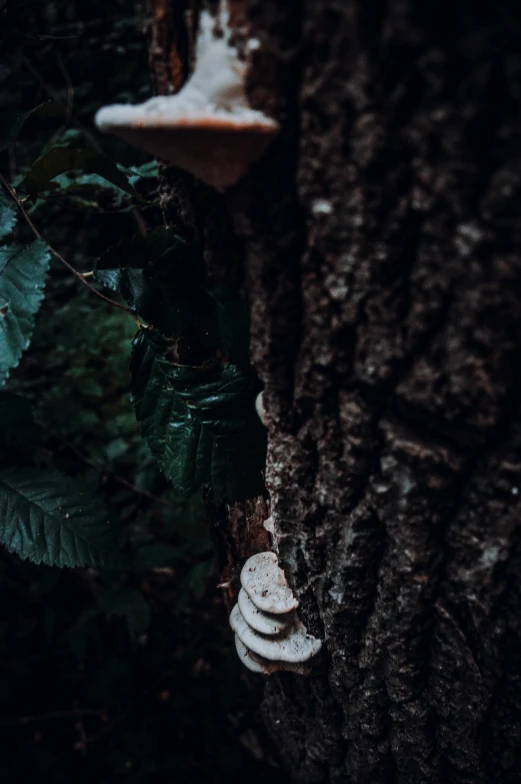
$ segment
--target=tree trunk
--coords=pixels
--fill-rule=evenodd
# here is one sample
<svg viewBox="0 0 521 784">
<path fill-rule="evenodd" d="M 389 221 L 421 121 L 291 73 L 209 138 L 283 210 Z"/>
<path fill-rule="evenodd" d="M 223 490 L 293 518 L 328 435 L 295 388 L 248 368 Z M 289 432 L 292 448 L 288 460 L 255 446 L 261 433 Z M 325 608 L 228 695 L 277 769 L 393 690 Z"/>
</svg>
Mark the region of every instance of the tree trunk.
<svg viewBox="0 0 521 784">
<path fill-rule="evenodd" d="M 232 0 L 231 9 L 240 47 L 249 35 L 261 43 L 250 54 L 249 89 L 251 103 L 281 121 L 281 134 L 248 176 L 222 196 L 171 168 L 162 167 L 161 184 L 166 222 L 203 239 L 209 268 L 215 277 L 241 287 L 251 306 L 251 360 L 263 384 L 269 439 L 266 479 L 270 508 L 280 534 L 279 557 L 301 602 L 301 615 L 311 632 L 326 641 L 310 678 L 284 673 L 268 679 L 262 716 L 294 782 L 511 783 L 521 781 L 521 385 L 521 7 L 516 2 L 480 0 Z M 159 89 L 166 62 L 187 73 L 193 20 L 178 0 L 151 0 L 152 64 Z M 260 507 L 253 501 L 229 510 L 237 546 L 230 556 L 236 572 L 248 547 L 245 521 Z"/>
</svg>

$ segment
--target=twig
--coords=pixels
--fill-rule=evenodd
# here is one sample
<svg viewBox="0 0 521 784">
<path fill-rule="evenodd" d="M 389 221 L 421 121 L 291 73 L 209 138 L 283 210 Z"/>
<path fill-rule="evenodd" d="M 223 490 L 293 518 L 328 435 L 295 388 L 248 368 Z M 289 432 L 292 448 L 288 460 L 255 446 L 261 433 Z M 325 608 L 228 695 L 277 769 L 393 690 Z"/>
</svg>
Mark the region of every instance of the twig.
<svg viewBox="0 0 521 784">
<path fill-rule="evenodd" d="M 61 101 L 54 89 L 44 80 L 38 71 L 33 65 L 26 55 L 22 53 L 20 60 L 35 79 L 40 85 L 55 102 L 63 106 L 63 101 Z M 83 124 L 77 117 L 72 117 L 74 124 L 78 126 L 89 140 L 91 144 L 98 152 L 102 152 L 102 151 L 97 141 L 93 135 Z"/>
<path fill-rule="evenodd" d="M 70 272 L 76 276 L 92 293 L 107 303 L 131 315 L 140 327 L 141 323 L 133 311 L 128 307 L 104 295 L 89 283 L 82 274 L 77 270 L 57 251 L 47 243 L 46 244 L 49 250 L 58 260 L 68 268 Z M 7 182 L 4 177 L 0 174 L 0 180 L 10 195 L 17 205 L 25 221 L 37 238 L 45 241 L 40 233 L 33 223 L 19 197 Z"/>
<path fill-rule="evenodd" d="M 137 207 L 132 208 L 132 214 L 137 224 L 141 234 L 145 234 L 148 228 L 146 223 L 141 213 Z"/>
<path fill-rule="evenodd" d="M 94 149 L 99 153 L 104 154 L 95 137 L 77 117 L 72 115 L 74 88 L 69 74 L 66 69 L 60 54 L 57 51 L 56 56 L 57 64 L 67 84 L 67 96 L 66 117 L 67 125 L 72 121 L 84 134 Z M 63 101 L 61 101 L 54 89 L 46 82 L 24 53 L 20 59 L 32 76 L 55 102 L 63 106 Z M 134 207 L 131 212 L 141 234 L 144 234 L 147 229 L 146 223 L 137 207 Z M 64 132 L 61 128 L 57 135 L 58 137 Z"/>
<path fill-rule="evenodd" d="M 45 428 L 51 435 L 59 440 L 76 454 L 78 458 L 84 462 L 88 466 L 121 484 L 136 494 L 140 495 L 169 508 L 175 508 L 172 504 L 149 492 L 139 488 L 120 475 L 110 473 L 105 468 L 94 461 L 86 455 L 79 449 L 60 434 L 49 429 Z"/>
<path fill-rule="evenodd" d="M 71 78 L 63 62 L 60 52 L 55 49 L 55 57 L 59 68 L 64 78 L 67 85 L 67 95 L 66 116 L 65 120 L 67 126 L 71 122 L 74 94 L 74 89 Z"/>
</svg>

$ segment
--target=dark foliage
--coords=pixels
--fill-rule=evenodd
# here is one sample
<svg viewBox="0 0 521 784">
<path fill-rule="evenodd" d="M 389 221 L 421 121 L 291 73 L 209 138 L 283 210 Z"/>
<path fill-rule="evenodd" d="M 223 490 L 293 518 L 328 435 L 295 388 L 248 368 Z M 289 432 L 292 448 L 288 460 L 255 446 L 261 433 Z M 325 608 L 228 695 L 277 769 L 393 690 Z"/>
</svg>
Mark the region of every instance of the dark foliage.
<svg viewBox="0 0 521 784">
<path fill-rule="evenodd" d="M 265 443 L 262 428 L 248 414 L 257 390 L 247 371 L 247 321 L 237 296 L 207 280 L 200 249 L 161 229 L 155 163 L 113 140 L 100 139 L 92 125 L 93 112 L 105 101 L 143 100 L 150 94 L 141 6 L 133 2 L 0 2 L 0 175 L 0 383 L 0 541 L 0 585 L 3 600 L 0 615 L 0 780 L 14 783 L 41 780 L 84 782 L 227 781 L 246 775 L 253 781 L 273 780 L 252 714 L 252 696 L 239 676 L 213 570 L 212 544 L 201 498 L 236 501 L 258 487 Z M 128 364 L 135 331 L 138 345 L 147 340 L 168 383 L 162 388 L 160 417 L 148 404 L 147 415 L 160 424 L 151 441 L 159 466 L 141 436 L 131 401 Z M 161 428 L 165 411 L 184 436 L 166 460 Z M 196 445 L 210 438 L 217 459 L 190 464 Z M 137 418 L 143 419 L 142 373 L 134 349 Z M 119 309 L 97 298 L 84 282 L 123 304 Z M 243 473 L 231 472 L 245 452 L 254 456 Z M 83 276 L 81 282 L 57 258 L 54 249 Z M 23 210 L 42 238 L 36 239 Z"/>
</svg>

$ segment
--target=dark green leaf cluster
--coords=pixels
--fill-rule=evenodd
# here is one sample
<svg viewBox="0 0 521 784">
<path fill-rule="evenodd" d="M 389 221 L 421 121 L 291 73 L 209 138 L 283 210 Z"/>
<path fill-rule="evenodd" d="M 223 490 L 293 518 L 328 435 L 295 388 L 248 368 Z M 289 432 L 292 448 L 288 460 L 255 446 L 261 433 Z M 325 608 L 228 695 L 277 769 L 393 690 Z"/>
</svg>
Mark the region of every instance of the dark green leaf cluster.
<svg viewBox="0 0 521 784">
<path fill-rule="evenodd" d="M 181 494 L 191 494 L 204 485 L 211 486 L 216 502 L 241 500 L 262 493 L 262 467 L 264 462 L 265 444 L 264 432 L 254 408 L 255 389 L 251 381 L 236 365 L 217 360 L 198 367 L 183 366 L 170 362 L 167 358 L 168 344 L 156 334 L 141 330 L 134 343 L 131 367 L 135 411 L 151 450 L 174 487 Z"/>
<path fill-rule="evenodd" d="M 136 415 L 142 426 L 142 432 L 164 473 L 179 494 L 186 495 L 206 486 L 212 490 L 214 500 L 231 502 L 261 494 L 263 485 L 262 472 L 265 450 L 265 435 L 255 411 L 254 402 L 258 390 L 248 371 L 248 322 L 243 302 L 231 289 L 213 286 L 207 278 L 201 252 L 169 231 L 159 228 L 115 245 L 98 260 L 95 274 L 96 280 L 121 295 L 147 325 L 138 335 L 134 343 L 131 365 L 132 385 Z"/>
</svg>

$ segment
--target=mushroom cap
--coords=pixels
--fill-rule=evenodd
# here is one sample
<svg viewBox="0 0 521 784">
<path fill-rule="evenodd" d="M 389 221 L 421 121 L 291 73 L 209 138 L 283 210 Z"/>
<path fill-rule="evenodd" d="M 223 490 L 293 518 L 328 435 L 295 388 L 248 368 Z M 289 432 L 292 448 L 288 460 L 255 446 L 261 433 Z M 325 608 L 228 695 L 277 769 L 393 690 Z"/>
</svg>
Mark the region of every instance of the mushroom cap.
<svg viewBox="0 0 521 784">
<path fill-rule="evenodd" d="M 105 107 L 96 114 L 95 121 L 101 130 L 118 136 L 129 143 L 187 171 L 214 188 L 220 190 L 234 185 L 260 157 L 277 132 L 278 125 L 259 112 L 248 110 L 240 112 L 227 112 L 223 110 L 185 110 L 180 104 L 175 112 L 156 113 L 145 110 L 146 103 L 139 106 L 116 105 Z M 170 96 L 163 101 L 175 101 L 176 96 Z"/>
<path fill-rule="evenodd" d="M 241 641 L 237 634 L 235 634 L 235 645 L 239 658 L 244 665 L 253 672 L 267 675 L 271 675 L 271 670 L 260 662 L 255 660 L 250 654 L 248 650 Z"/>
<path fill-rule="evenodd" d="M 243 566 L 240 578 L 242 586 L 256 607 L 261 611 L 274 614 L 281 614 L 290 612 L 298 607 L 299 603 L 288 584 L 283 571 L 278 565 L 278 560 L 276 554 L 272 552 L 263 552 L 250 557 Z"/>
<path fill-rule="evenodd" d="M 263 392 L 261 391 L 256 398 L 255 405 L 256 411 L 262 423 L 262 424 L 266 426 L 266 419 L 265 410 L 263 402 Z"/>
<path fill-rule="evenodd" d="M 241 588 L 238 598 L 238 605 L 242 615 L 248 624 L 256 631 L 265 635 L 277 635 L 286 630 L 295 620 L 293 613 L 279 615 L 275 615 L 262 612 L 257 608 L 243 588 Z"/>
<path fill-rule="evenodd" d="M 253 672 L 263 674 L 268 676 L 278 671 L 290 671 L 302 675 L 308 675 L 311 671 L 309 667 L 301 664 L 294 664 L 280 661 L 276 662 L 268 661 L 248 650 L 241 641 L 237 635 L 235 635 L 235 643 L 237 652 L 242 663 Z"/>
<path fill-rule="evenodd" d="M 260 157 L 279 129 L 278 123 L 261 112 L 250 108 L 244 86 L 247 65 L 239 61 L 236 50 L 222 37 L 215 37 L 213 32 L 214 20 L 206 10 L 201 13 L 195 70 L 178 94 L 166 96 L 157 96 L 135 106 L 119 104 L 102 108 L 95 116 L 95 122 L 102 131 L 113 133 L 128 142 L 191 173 L 211 186 L 220 190 L 235 184 Z"/>
<path fill-rule="evenodd" d="M 277 637 L 261 635 L 249 626 L 240 612 L 239 606 L 235 605 L 230 616 L 230 624 L 242 643 L 252 652 L 270 661 L 281 661 L 293 663 L 301 663 L 307 661 L 319 652 L 322 644 L 320 640 L 308 634 L 305 627 L 301 622 L 297 622 L 289 627 L 286 633 Z"/>
</svg>

